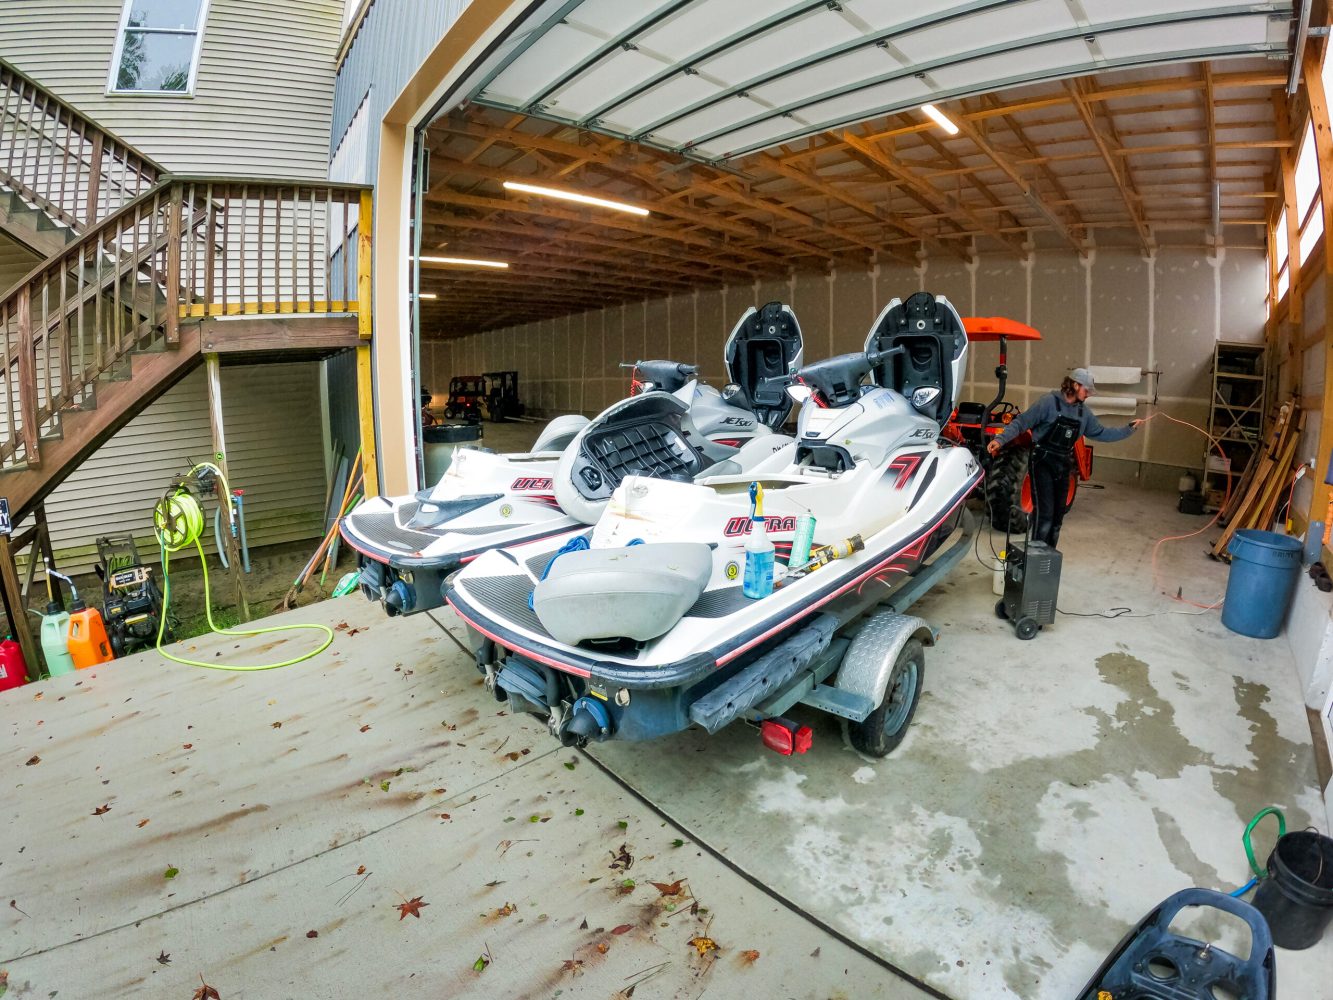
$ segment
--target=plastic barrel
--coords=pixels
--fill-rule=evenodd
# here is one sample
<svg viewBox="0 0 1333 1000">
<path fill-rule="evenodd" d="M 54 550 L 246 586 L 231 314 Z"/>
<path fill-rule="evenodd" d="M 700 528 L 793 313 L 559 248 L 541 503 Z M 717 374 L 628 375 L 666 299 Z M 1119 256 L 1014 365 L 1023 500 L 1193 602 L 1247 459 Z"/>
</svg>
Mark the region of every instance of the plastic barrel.
<svg viewBox="0 0 1333 1000">
<path fill-rule="evenodd" d="M 1271 638 L 1279 635 L 1300 571 L 1302 544 L 1299 539 L 1261 530 L 1243 529 L 1236 532 L 1227 547 L 1232 559 L 1221 620 L 1226 627 L 1237 633 L 1256 638 Z"/>
<path fill-rule="evenodd" d="M 1263 914 L 1269 925 L 1274 944 L 1293 951 L 1308 948 L 1317 943 L 1333 918 L 1333 840 L 1316 832 L 1307 830 L 1289 833 L 1279 838 L 1267 862 L 1268 878 L 1261 882 L 1252 904 Z"/>
</svg>

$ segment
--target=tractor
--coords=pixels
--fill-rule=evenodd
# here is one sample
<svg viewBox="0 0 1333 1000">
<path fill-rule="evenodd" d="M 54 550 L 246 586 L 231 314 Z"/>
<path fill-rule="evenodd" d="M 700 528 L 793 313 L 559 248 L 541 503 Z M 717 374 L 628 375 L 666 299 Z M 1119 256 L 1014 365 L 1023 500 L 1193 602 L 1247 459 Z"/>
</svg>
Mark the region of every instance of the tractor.
<svg viewBox="0 0 1333 1000">
<path fill-rule="evenodd" d="M 1015 404 L 1004 400 L 1007 381 L 1007 344 L 1009 340 L 1034 341 L 1042 339 L 1040 333 L 1030 326 L 1002 317 L 967 317 L 963 324 L 971 342 L 999 342 L 999 361 L 995 371 L 998 389 L 990 403 L 961 402 L 943 432 L 945 437 L 968 448 L 986 470 L 985 501 L 992 525 L 997 530 L 1024 532 L 1033 509 L 1032 490 L 1028 469 L 1032 440 L 1031 432 L 1024 432 L 993 458 L 987 453 L 986 443 L 1022 412 Z M 1081 437 L 1076 444 L 1065 506 L 1072 506 L 1079 482 L 1091 478 L 1093 456 L 1091 448 Z"/>
<path fill-rule="evenodd" d="M 451 378 L 444 412 L 447 419 L 463 419 L 473 424 L 481 421 L 481 403 L 486 399 L 485 380 L 481 375 L 464 375 Z"/>
</svg>

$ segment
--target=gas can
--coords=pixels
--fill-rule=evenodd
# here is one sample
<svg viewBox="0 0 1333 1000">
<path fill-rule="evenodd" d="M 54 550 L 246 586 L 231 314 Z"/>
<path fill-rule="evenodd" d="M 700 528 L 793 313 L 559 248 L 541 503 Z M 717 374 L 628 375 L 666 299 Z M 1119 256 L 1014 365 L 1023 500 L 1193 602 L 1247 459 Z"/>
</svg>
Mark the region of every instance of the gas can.
<svg viewBox="0 0 1333 1000">
<path fill-rule="evenodd" d="M 47 612 L 43 617 L 40 632 L 40 643 L 48 674 L 53 677 L 69 673 L 75 669 L 68 647 L 67 636 L 70 617 L 58 602 L 48 603 Z"/>
<path fill-rule="evenodd" d="M 20 686 L 26 682 L 26 663 L 20 645 L 9 636 L 0 642 L 0 691 Z"/>
<path fill-rule="evenodd" d="M 70 613 L 67 635 L 69 653 L 77 670 L 109 661 L 114 657 L 101 615 L 96 608 L 87 608 L 82 601 L 75 599 L 74 610 Z"/>
</svg>

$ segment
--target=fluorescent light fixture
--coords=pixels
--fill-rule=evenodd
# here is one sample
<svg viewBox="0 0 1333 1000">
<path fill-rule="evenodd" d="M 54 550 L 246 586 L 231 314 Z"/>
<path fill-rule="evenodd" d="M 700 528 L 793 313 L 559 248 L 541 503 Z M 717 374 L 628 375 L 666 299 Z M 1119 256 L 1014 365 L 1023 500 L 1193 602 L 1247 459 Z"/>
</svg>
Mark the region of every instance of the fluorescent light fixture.
<svg viewBox="0 0 1333 1000">
<path fill-rule="evenodd" d="M 958 126 L 953 122 L 942 112 L 932 104 L 926 104 L 921 106 L 920 110 L 935 122 L 938 126 L 951 135 L 957 135 L 959 131 Z"/>
<path fill-rule="evenodd" d="M 509 266 L 508 262 L 480 259 L 457 257 L 431 256 L 423 255 L 415 258 L 420 262 L 469 267 L 480 267 L 502 269 L 507 269 Z"/>
<path fill-rule="evenodd" d="M 503 187 L 507 190 L 517 191 L 574 202 L 587 205 L 620 211 L 640 216 L 646 216 L 650 214 L 648 209 L 624 203 L 576 193 L 513 181 L 503 181 Z"/>
<path fill-rule="evenodd" d="M 418 298 L 421 299 L 433 300 L 438 298 L 438 295 L 435 293 L 428 293 L 422 292 L 418 294 Z"/>
</svg>

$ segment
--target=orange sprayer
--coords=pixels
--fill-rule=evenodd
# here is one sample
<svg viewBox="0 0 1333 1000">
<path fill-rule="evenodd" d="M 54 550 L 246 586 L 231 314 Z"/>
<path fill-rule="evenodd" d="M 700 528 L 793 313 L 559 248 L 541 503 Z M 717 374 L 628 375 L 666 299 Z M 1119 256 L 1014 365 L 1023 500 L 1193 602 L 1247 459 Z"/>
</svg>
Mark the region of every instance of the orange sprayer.
<svg viewBox="0 0 1333 1000">
<path fill-rule="evenodd" d="M 67 633 L 68 649 L 76 668 L 82 669 L 112 660 L 114 656 L 100 612 L 95 608 L 88 608 L 85 602 L 75 594 L 73 601 Z"/>
</svg>

